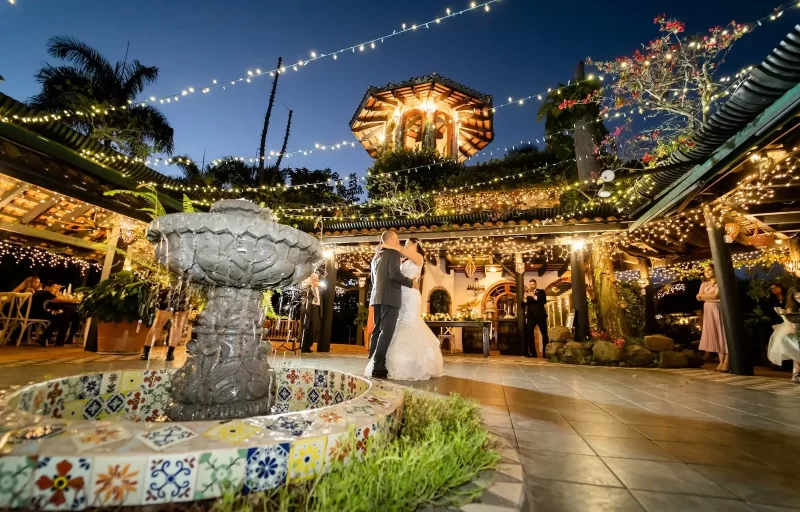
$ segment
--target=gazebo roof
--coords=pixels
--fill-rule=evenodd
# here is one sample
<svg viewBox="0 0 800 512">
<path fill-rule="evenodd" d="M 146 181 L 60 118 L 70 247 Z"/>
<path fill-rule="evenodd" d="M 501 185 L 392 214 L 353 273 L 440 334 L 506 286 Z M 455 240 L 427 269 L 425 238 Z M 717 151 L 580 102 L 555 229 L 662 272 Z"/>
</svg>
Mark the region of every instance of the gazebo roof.
<svg viewBox="0 0 800 512">
<path fill-rule="evenodd" d="M 350 123 L 351 130 L 372 157 L 376 157 L 382 145 L 379 135 L 384 133 L 386 125 L 391 119 L 396 108 L 403 106 L 409 108 L 424 107 L 426 101 L 430 99 L 457 112 L 461 126 L 459 133 L 459 159 L 466 159 L 480 151 L 494 139 L 492 97 L 481 93 L 440 75 L 433 73 L 398 83 L 391 83 L 381 87 L 370 87 L 363 98 Z"/>
</svg>

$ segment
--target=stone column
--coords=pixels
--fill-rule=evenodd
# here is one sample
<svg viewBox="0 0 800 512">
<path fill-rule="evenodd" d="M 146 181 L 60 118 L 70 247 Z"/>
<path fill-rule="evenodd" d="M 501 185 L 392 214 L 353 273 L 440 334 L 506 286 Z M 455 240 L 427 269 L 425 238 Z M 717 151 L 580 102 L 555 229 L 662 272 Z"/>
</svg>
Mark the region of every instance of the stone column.
<svg viewBox="0 0 800 512">
<path fill-rule="evenodd" d="M 322 309 L 323 310 L 321 338 L 317 346 L 317 352 L 329 352 L 332 335 L 334 301 L 336 297 L 337 267 L 336 256 L 334 252 L 326 262 L 326 276 L 324 280 L 325 286 Z"/>
<path fill-rule="evenodd" d="M 586 289 L 585 268 L 583 246 L 579 248 L 575 247 L 571 247 L 571 261 L 572 299 L 575 310 L 575 315 L 574 324 L 576 341 L 585 341 L 590 336 L 589 327 L 589 318 L 588 303 Z"/>
<path fill-rule="evenodd" d="M 730 360 L 730 373 L 738 375 L 753 375 L 753 363 L 750 354 L 743 320 L 740 309 L 736 279 L 729 247 L 725 242 L 725 236 L 724 227 L 718 223 L 707 205 L 704 209 L 705 220 L 709 239 L 711 253 L 719 292 L 720 306 Z"/>
</svg>

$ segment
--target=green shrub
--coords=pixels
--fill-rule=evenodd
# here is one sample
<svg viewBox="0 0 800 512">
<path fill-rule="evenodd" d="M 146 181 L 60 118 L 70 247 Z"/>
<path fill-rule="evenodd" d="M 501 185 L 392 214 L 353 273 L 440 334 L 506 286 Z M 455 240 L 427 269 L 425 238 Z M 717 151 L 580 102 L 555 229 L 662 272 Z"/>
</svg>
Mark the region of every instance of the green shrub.
<svg viewBox="0 0 800 512">
<path fill-rule="evenodd" d="M 427 506 L 456 506 L 474 500 L 481 492 L 480 488 L 466 485 L 481 472 L 496 466 L 500 456 L 493 450 L 494 440 L 481 424 L 478 403 L 455 396 L 445 397 L 407 390 L 402 420 L 397 437 L 378 434 L 371 441 L 363 458 L 346 465 L 340 461 L 332 464 L 329 472 L 302 483 L 295 483 L 260 495 L 240 496 L 231 491 L 214 504 L 213 511 L 219 512 L 259 510 L 324 512 L 331 511 L 365 512 L 379 510 L 386 512 L 414 511 Z M 355 453 L 355 436 L 351 434 L 350 443 L 351 453 Z"/>
<path fill-rule="evenodd" d="M 92 288 L 77 290 L 86 293 L 78 309 L 79 314 L 85 318 L 91 317 L 103 322 L 116 323 L 141 321 L 148 325 L 153 317 L 155 304 L 151 299 L 153 283 L 140 278 L 135 273 L 128 271 L 123 271 L 112 275 Z"/>
</svg>

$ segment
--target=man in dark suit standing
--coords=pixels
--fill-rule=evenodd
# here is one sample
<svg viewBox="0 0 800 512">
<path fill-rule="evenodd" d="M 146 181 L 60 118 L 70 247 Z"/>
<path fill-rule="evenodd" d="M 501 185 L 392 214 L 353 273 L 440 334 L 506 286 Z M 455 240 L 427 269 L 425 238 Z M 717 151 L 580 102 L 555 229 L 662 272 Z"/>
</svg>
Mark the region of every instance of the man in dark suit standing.
<svg viewBox="0 0 800 512">
<path fill-rule="evenodd" d="M 387 378 L 386 355 L 394 334 L 402 301 L 402 286 L 411 287 L 418 287 L 418 279 L 411 279 L 403 275 L 400 270 L 401 256 L 397 251 L 383 247 L 374 257 L 371 266 L 371 270 L 373 286 L 370 303 L 374 311 L 374 328 L 371 336 L 370 351 L 370 358 L 374 358 L 374 363 L 372 377 L 377 378 Z M 392 231 L 384 231 L 381 236 L 381 243 L 399 244 L 398 236 Z"/>
<path fill-rule="evenodd" d="M 318 274 L 314 273 L 309 278 L 310 284 L 301 304 L 301 317 L 303 317 L 303 331 L 301 345 L 301 353 L 310 353 L 312 344 L 319 341 L 321 331 L 322 309 L 322 301 L 319 286 L 320 279 Z"/>
<path fill-rule="evenodd" d="M 547 301 L 546 291 L 538 288 L 536 279 L 531 279 L 525 295 L 525 339 L 527 346 L 527 357 L 536 357 L 534 330 L 538 326 L 541 336 L 543 353 L 549 341 L 547 327 L 547 313 L 545 308 Z"/>
</svg>

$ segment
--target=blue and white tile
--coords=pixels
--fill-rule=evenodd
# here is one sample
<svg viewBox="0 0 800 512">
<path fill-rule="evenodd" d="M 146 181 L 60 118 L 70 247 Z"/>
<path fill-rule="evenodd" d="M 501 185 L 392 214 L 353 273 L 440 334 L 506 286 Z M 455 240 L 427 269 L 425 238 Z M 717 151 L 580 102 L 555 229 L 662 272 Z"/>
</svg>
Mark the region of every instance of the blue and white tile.
<svg viewBox="0 0 800 512">
<path fill-rule="evenodd" d="M 288 470 L 288 463 L 290 443 L 283 443 L 265 447 L 248 449 L 243 494 L 263 491 L 276 488 L 286 482 Z"/>
<path fill-rule="evenodd" d="M 147 464 L 144 493 L 142 504 L 145 505 L 163 503 L 191 501 L 193 499 L 198 467 L 196 453 L 158 456 L 150 457 Z"/>
<path fill-rule="evenodd" d="M 138 437 L 141 441 L 154 450 L 158 451 L 186 441 L 196 436 L 196 433 L 179 424 L 173 424 L 159 429 L 139 434 Z"/>
<path fill-rule="evenodd" d="M 79 399 L 91 398 L 100 395 L 102 383 L 103 374 L 96 374 L 92 375 L 86 375 L 81 377 L 81 390 L 78 396 Z"/>
<path fill-rule="evenodd" d="M 116 393 L 120 391 L 120 383 L 122 372 L 120 371 L 110 371 L 104 373 L 102 377 L 101 389 L 100 394 L 103 395 L 111 393 Z"/>
</svg>

